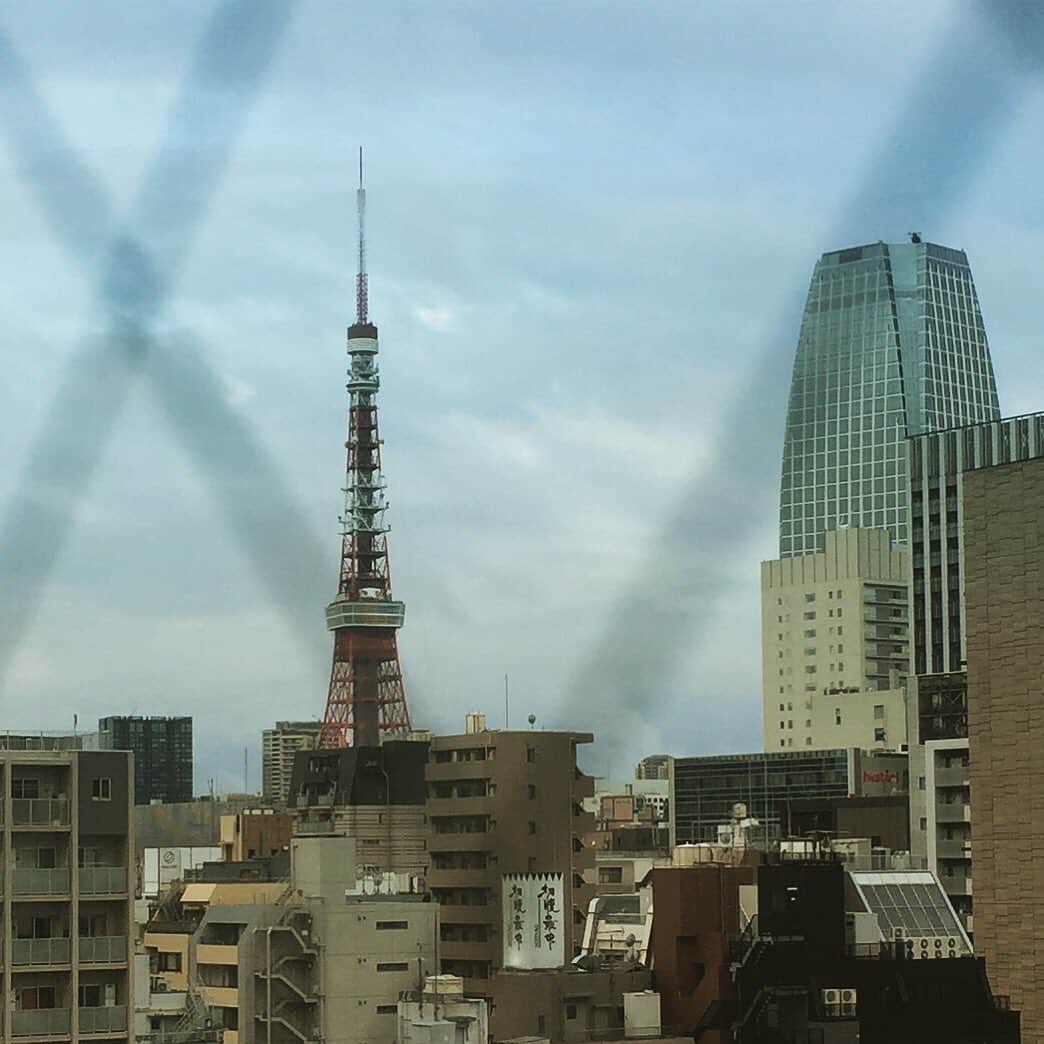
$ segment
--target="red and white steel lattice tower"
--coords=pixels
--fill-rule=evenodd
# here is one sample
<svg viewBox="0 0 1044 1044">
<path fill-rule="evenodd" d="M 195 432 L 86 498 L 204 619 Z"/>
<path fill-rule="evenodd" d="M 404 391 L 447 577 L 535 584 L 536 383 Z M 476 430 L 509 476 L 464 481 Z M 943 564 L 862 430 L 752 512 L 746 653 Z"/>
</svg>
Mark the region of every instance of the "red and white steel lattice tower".
<svg viewBox="0 0 1044 1044">
<path fill-rule="evenodd" d="M 377 327 L 368 318 L 368 292 L 365 259 L 365 196 L 360 149 L 360 185 L 357 191 L 359 258 L 356 292 L 357 316 L 347 333 L 349 411 L 344 514 L 342 518 L 342 550 L 337 598 L 326 608 L 327 626 L 334 634 L 333 662 L 325 714 L 319 740 L 319 747 L 375 746 L 385 737 L 405 738 L 411 730 L 395 635 L 404 622 L 405 605 L 392 599 L 387 542 L 385 483 L 382 475 L 377 400 L 379 384 Z"/>
</svg>

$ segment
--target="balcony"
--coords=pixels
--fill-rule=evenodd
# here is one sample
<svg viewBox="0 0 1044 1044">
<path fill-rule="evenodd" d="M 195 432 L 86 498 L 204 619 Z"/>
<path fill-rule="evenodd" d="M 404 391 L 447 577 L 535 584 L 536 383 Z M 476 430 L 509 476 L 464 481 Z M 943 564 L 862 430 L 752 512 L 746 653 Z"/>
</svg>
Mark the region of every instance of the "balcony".
<svg viewBox="0 0 1044 1044">
<path fill-rule="evenodd" d="M 70 873 L 68 867 L 48 868 L 16 868 L 12 872 L 12 890 L 14 895 L 19 897 L 36 896 L 67 896 L 70 892 Z"/>
<path fill-rule="evenodd" d="M 452 797 L 442 798 L 432 796 L 427 800 L 427 813 L 429 818 L 437 816 L 455 816 L 488 815 L 493 811 L 493 798 L 486 796 Z"/>
<path fill-rule="evenodd" d="M 428 888 L 493 888 L 497 882 L 497 876 L 491 868 L 453 868 L 439 869 L 432 867 L 426 873 L 426 883 Z"/>
<path fill-rule="evenodd" d="M 91 866 L 79 868 L 79 891 L 81 896 L 104 896 L 125 894 L 127 890 L 127 871 L 125 867 L 115 866 Z"/>
<path fill-rule="evenodd" d="M 495 846 L 496 837 L 494 832 L 449 832 L 430 834 L 428 840 L 428 852 L 471 852 L 492 850 Z"/>
<path fill-rule="evenodd" d="M 467 905 L 445 904 L 440 903 L 440 923 L 445 925 L 452 924 L 467 924 L 498 923 L 500 919 L 500 912 L 499 907 L 492 904 L 471 904 Z"/>
<path fill-rule="evenodd" d="M 124 1005 L 112 1005 L 110 1006 L 80 1007 L 78 1011 L 79 1029 L 80 1036 L 89 1035 L 101 1035 L 122 1034 L 126 1032 L 127 1026 L 127 1011 Z"/>
<path fill-rule="evenodd" d="M 224 987 L 204 985 L 200 987 L 203 997 L 204 1003 L 212 1007 L 223 1007 L 238 1008 L 238 989 L 234 987 Z"/>
<path fill-rule="evenodd" d="M 16 1038 L 21 1037 L 66 1036 L 70 1035 L 70 1008 L 54 1008 L 53 1009 L 17 1010 L 11 1012 L 11 1035 Z"/>
<path fill-rule="evenodd" d="M 955 860 L 970 861 L 971 855 L 970 842 L 961 840 L 939 840 L 936 846 L 937 859 L 944 860 Z"/>
<path fill-rule="evenodd" d="M 491 760 L 471 760 L 469 761 L 443 762 L 430 762 L 425 766 L 425 779 L 432 782 L 447 782 L 465 780 L 486 780 L 493 776 L 494 762 Z"/>
<path fill-rule="evenodd" d="M 68 799 L 64 797 L 53 799 L 35 799 L 17 798 L 12 800 L 12 826 L 49 829 L 64 828 L 70 824 Z"/>
<path fill-rule="evenodd" d="M 970 771 L 969 766 L 954 766 L 943 768 L 935 768 L 935 784 L 937 788 L 960 786 L 969 787 Z"/>
<path fill-rule="evenodd" d="M 936 804 L 936 821 L 940 823 L 971 823 L 971 813 L 970 806 L 960 802 Z"/>
<path fill-rule="evenodd" d="M 60 966 L 69 964 L 71 950 L 69 938 L 41 938 L 37 939 L 12 939 L 12 965 L 18 967 Z"/>
<path fill-rule="evenodd" d="M 78 944 L 78 956 L 80 964 L 124 964 L 127 960 L 127 939 L 123 936 L 95 936 L 93 937 L 80 937 Z"/>
<path fill-rule="evenodd" d="M 199 943 L 196 950 L 196 965 L 213 965 L 238 966 L 238 949 L 237 945 L 221 944 L 209 944 Z"/>
</svg>

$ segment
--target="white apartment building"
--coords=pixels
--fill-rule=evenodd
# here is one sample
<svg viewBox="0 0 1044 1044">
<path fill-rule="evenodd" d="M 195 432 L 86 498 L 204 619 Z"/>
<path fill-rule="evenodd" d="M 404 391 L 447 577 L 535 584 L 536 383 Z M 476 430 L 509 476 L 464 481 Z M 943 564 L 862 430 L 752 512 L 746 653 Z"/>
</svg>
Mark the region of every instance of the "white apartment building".
<svg viewBox="0 0 1044 1044">
<path fill-rule="evenodd" d="M 899 749 L 906 741 L 906 720 L 903 684 L 909 670 L 908 553 L 892 541 L 888 531 L 851 527 L 826 532 L 824 551 L 764 562 L 761 568 L 764 750 L 853 747 L 864 749 Z"/>
</svg>

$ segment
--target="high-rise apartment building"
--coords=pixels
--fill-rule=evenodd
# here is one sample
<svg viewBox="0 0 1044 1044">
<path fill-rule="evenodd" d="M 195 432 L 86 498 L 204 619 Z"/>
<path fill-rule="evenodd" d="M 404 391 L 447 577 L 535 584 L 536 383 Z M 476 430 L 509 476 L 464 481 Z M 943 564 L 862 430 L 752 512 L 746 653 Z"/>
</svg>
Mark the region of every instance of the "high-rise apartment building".
<svg viewBox="0 0 1044 1044">
<path fill-rule="evenodd" d="M 912 243 L 879 243 L 825 253 L 815 267 L 800 331 L 786 420 L 780 504 L 780 557 L 823 551 L 825 533 L 844 525 L 886 529 L 898 543 L 906 540 L 907 504 L 904 439 L 909 435 L 999 418 L 998 398 L 984 326 L 965 252 L 918 241 Z"/>
<path fill-rule="evenodd" d="M 594 865 L 594 852 L 584 847 L 583 837 L 593 829 L 594 817 L 582 807 L 585 799 L 593 796 L 593 780 L 577 767 L 577 747 L 594 739 L 590 734 L 542 731 L 487 731 L 482 715 L 469 715 L 469 732 L 463 735 L 432 737 L 427 768 L 430 870 L 426 881 L 441 910 L 441 969 L 464 978 L 469 995 L 490 996 L 492 977 L 503 961 L 502 912 L 504 875 L 521 874 L 562 875 L 562 915 L 565 961 L 570 961 L 579 951 L 587 906 L 595 891 L 586 879 Z"/>
<path fill-rule="evenodd" d="M 100 749 L 130 751 L 134 754 L 134 791 L 136 804 L 188 802 L 193 798 L 193 724 L 190 716 L 110 716 L 99 720 Z"/>
<path fill-rule="evenodd" d="M 1041 926 L 1044 922 L 1044 555 L 1044 458 L 967 471 L 963 481 L 963 508 L 968 708 L 976 949 L 986 957 L 994 986 L 1022 1010 L 1024 1041 L 1044 1040 L 1044 963 L 1041 959 Z"/>
<path fill-rule="evenodd" d="M 265 801 L 276 804 L 285 804 L 290 788 L 295 754 L 300 750 L 311 750 L 316 747 L 322 723 L 318 721 L 295 722 L 291 721 L 280 721 L 271 729 L 264 730 L 262 740 L 262 790 Z"/>
<path fill-rule="evenodd" d="M 132 983 L 128 962 L 133 920 L 132 774 L 129 756 L 125 753 L 64 750 L 42 752 L 0 749 L 0 849 L 3 854 L 0 942 L 3 1007 L 0 1020 L 3 1040 L 63 1041 L 102 1038 L 112 1042 L 128 1040 L 128 1011 L 133 1011 Z"/>
<path fill-rule="evenodd" d="M 912 676 L 908 683 L 908 734 L 911 780 L 911 851 L 934 869 L 969 931 L 973 931 L 971 774 L 969 754 L 964 571 L 966 566 L 964 486 L 967 475 L 982 469 L 1044 457 L 1044 417 L 1044 413 L 1003 419 L 919 436 L 908 442 L 911 574 L 910 579 Z"/>
<path fill-rule="evenodd" d="M 907 740 L 903 684 L 908 670 L 908 555 L 894 544 L 887 530 L 843 528 L 825 533 L 824 550 L 762 563 L 763 728 L 765 750 L 853 747 L 898 749 Z"/>
</svg>

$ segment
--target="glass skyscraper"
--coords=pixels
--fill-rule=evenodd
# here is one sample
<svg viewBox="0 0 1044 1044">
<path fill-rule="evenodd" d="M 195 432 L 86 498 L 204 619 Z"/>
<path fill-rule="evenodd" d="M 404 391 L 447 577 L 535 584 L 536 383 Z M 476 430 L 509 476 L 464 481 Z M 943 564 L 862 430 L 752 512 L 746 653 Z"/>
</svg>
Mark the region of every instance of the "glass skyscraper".
<svg viewBox="0 0 1044 1044">
<path fill-rule="evenodd" d="M 800 331 L 786 421 L 780 503 L 780 557 L 823 551 L 825 531 L 846 525 L 887 529 L 898 542 L 906 543 L 907 489 L 904 441 L 908 436 L 1000 418 L 999 404 L 985 329 L 965 252 L 913 240 L 902 244 L 878 243 L 824 254 L 815 267 Z"/>
</svg>

